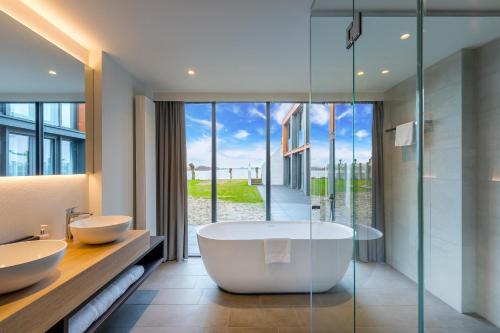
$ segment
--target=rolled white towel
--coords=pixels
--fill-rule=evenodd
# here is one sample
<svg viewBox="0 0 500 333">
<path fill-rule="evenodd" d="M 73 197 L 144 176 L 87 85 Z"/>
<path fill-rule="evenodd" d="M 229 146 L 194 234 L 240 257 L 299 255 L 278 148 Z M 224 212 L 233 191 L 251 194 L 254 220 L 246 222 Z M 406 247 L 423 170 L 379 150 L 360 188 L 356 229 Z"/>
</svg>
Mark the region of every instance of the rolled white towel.
<svg viewBox="0 0 500 333">
<path fill-rule="evenodd" d="M 128 288 L 144 274 L 144 266 L 136 265 L 123 272 L 119 277 L 87 304 L 70 318 L 68 332 L 71 333 L 82 333 L 108 309 Z"/>
<path fill-rule="evenodd" d="M 131 285 L 141 277 L 144 273 L 144 266 L 136 265 L 123 272 L 120 277 L 113 282 L 102 292 L 94 298 L 91 302 L 98 310 L 99 316 L 103 314 Z"/>
<path fill-rule="evenodd" d="M 76 313 L 69 319 L 69 323 L 68 332 L 75 333 L 84 332 L 93 322 L 99 318 L 97 310 L 91 303 L 87 303 L 85 306 Z"/>
<path fill-rule="evenodd" d="M 265 239 L 264 242 L 265 264 L 281 263 L 291 263 L 291 240 L 287 238 L 271 238 L 269 239 Z"/>
</svg>

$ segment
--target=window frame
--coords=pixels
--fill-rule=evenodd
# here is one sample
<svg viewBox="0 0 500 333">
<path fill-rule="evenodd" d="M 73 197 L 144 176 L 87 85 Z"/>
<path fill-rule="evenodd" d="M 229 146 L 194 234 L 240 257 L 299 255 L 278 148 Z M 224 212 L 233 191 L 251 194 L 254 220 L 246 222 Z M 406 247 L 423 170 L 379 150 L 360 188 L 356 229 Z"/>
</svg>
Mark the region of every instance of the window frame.
<svg viewBox="0 0 500 333">
<path fill-rule="evenodd" d="M 73 159 L 73 174 L 84 174 L 86 171 L 85 153 L 86 133 L 78 130 L 78 115 L 79 105 L 85 104 L 85 101 L 77 100 L 73 101 L 0 101 L 0 133 L 1 137 L 0 144 L 0 150 L 4 152 L 0 157 L 0 176 L 8 176 L 9 166 L 8 147 L 9 149 L 9 134 L 13 133 L 21 135 L 30 135 L 30 149 L 29 166 L 29 175 L 47 175 L 44 171 L 44 154 L 43 147 L 45 138 L 54 140 L 52 156 L 54 163 L 53 170 L 55 175 L 60 175 L 61 169 L 59 159 L 61 140 L 70 140 L 74 146 L 72 153 Z M 35 104 L 35 120 L 12 116 L 7 114 L 6 106 L 9 104 Z M 43 104 L 58 104 L 58 125 L 44 123 L 44 113 Z M 71 116 L 72 128 L 62 126 L 62 104 L 71 104 Z"/>
</svg>

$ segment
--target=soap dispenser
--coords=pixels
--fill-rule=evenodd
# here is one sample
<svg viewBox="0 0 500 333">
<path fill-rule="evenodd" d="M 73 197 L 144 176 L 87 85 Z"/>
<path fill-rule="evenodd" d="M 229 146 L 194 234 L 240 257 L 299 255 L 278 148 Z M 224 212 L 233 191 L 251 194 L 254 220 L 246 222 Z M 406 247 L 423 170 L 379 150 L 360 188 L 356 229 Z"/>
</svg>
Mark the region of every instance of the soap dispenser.
<svg viewBox="0 0 500 333">
<path fill-rule="evenodd" d="M 40 226 L 39 240 L 45 240 L 49 238 L 48 230 L 48 225 L 44 225 L 46 224 Z"/>
</svg>

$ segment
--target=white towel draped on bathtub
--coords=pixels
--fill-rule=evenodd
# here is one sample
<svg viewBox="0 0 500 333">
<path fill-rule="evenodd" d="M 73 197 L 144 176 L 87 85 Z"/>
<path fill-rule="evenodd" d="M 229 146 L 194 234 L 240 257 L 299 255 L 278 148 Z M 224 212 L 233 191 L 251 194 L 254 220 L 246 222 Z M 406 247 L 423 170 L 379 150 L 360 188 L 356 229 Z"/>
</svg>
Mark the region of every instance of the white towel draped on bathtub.
<svg viewBox="0 0 500 333">
<path fill-rule="evenodd" d="M 266 264 L 281 263 L 291 263 L 291 240 L 287 238 L 272 238 L 270 239 L 264 239 L 264 246 L 265 262 Z"/>
</svg>

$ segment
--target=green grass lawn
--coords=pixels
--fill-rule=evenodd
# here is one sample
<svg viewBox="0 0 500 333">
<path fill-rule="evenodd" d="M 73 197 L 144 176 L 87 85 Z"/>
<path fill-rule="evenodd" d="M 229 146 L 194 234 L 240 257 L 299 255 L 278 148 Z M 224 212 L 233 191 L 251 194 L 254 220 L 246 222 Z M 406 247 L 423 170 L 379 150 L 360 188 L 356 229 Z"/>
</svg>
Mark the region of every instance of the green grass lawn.
<svg viewBox="0 0 500 333">
<path fill-rule="evenodd" d="M 256 187 L 257 186 L 249 186 L 246 180 L 217 180 L 217 195 L 220 200 L 229 202 L 244 203 L 262 203 L 263 201 Z M 188 180 L 188 194 L 195 198 L 211 198 L 211 184 L 210 180 Z"/>
<path fill-rule="evenodd" d="M 325 178 L 313 178 L 311 181 L 311 194 L 317 196 L 324 196 L 328 190 L 326 185 L 328 180 Z M 366 180 L 354 180 L 353 190 L 356 192 L 366 192 L 371 191 L 371 187 L 370 183 Z M 335 188 L 337 193 L 342 193 L 346 192 L 346 184 L 345 180 L 336 180 L 336 184 Z"/>
</svg>

